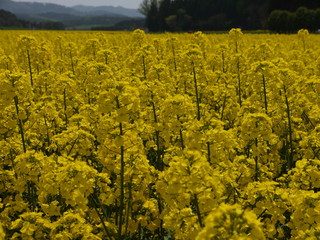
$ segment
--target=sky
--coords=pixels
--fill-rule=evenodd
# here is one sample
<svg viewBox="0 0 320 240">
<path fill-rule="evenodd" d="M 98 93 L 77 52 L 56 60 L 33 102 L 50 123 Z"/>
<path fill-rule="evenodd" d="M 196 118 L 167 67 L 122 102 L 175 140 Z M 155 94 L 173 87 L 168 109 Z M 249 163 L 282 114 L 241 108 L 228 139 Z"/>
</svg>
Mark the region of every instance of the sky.
<svg viewBox="0 0 320 240">
<path fill-rule="evenodd" d="M 62 5 L 67 6 L 83 5 L 92 6 L 120 6 L 128 8 L 132 8 L 137 9 L 142 1 L 143 0 L 13 0 L 16 2 L 34 2 L 49 3 L 53 3 Z"/>
</svg>

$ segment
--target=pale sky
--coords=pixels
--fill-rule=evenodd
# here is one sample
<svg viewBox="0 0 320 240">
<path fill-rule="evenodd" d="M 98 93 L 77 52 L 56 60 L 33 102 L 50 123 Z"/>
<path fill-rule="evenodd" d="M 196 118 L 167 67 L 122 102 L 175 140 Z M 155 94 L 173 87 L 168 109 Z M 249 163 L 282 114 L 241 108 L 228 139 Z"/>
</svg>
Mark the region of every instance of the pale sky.
<svg viewBox="0 0 320 240">
<path fill-rule="evenodd" d="M 62 5 L 67 6 L 83 5 L 92 6 L 120 6 L 128 8 L 132 8 L 137 9 L 142 1 L 143 0 L 13 0 L 16 2 L 34 2 L 49 3 L 53 3 Z"/>
</svg>

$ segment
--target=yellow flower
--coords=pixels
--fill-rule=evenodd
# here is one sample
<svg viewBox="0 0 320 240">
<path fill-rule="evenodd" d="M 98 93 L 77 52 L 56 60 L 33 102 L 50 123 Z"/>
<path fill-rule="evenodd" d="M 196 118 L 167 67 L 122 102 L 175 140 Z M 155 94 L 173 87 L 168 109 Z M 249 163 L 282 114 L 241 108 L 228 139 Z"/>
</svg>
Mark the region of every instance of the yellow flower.
<svg viewBox="0 0 320 240">
<path fill-rule="evenodd" d="M 24 222 L 22 227 L 20 231 L 22 234 L 26 234 L 28 236 L 32 236 L 36 229 L 36 226 L 35 225 L 28 222 Z"/>
</svg>

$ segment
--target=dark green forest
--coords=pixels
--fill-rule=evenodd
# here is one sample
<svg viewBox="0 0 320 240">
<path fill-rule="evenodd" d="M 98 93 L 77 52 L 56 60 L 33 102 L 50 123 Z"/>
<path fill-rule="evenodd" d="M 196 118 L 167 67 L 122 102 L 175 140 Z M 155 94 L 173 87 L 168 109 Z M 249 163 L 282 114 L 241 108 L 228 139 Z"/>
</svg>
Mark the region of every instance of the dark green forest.
<svg viewBox="0 0 320 240">
<path fill-rule="evenodd" d="M 299 29 L 304 28 L 314 31 L 320 28 L 320 0 L 144 0 L 140 6 L 140 10 L 146 17 L 146 25 L 150 32 L 175 31 L 192 31 L 199 30 L 203 31 L 218 30 L 226 30 L 236 27 L 246 30 L 268 29 L 277 32 L 293 32 Z"/>
</svg>

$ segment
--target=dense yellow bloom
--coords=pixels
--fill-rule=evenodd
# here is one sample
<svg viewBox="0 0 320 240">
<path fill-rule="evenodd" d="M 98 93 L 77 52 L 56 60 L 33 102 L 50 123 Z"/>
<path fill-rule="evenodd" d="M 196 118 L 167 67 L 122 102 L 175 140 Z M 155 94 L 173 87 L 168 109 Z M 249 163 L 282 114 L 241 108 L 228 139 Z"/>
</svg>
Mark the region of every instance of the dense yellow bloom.
<svg viewBox="0 0 320 240">
<path fill-rule="evenodd" d="M 261 223 L 257 219 L 256 215 L 250 211 L 241 209 L 241 206 L 237 205 L 231 205 L 221 204 L 220 206 L 212 210 L 212 211 L 207 217 L 205 221 L 205 226 L 199 233 L 196 238 L 197 240 L 208 239 L 249 239 L 253 239 L 262 240 L 266 239 L 261 228 Z"/>
<path fill-rule="evenodd" d="M 320 37 L 302 29 L 295 35 L 244 34 L 240 29 L 231 29 L 228 34 L 209 34 L 198 32 L 191 34 L 147 34 L 140 29 L 133 32 L 84 32 L 2 31 L 0 37 L 0 222 L 0 239 L 220 239 L 319 239 L 320 125 Z"/>
</svg>

